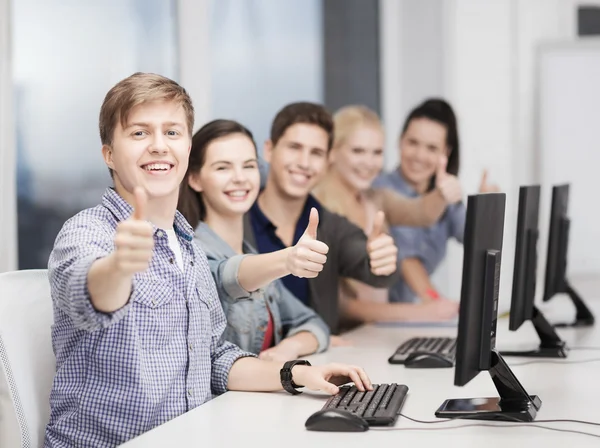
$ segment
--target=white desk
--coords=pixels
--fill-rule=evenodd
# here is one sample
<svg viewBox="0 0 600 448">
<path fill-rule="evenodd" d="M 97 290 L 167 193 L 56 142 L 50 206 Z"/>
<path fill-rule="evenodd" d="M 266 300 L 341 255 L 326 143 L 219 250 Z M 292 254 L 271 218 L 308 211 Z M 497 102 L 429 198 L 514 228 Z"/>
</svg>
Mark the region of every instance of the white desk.
<svg viewBox="0 0 600 448">
<path fill-rule="evenodd" d="M 475 427 L 440 431 L 432 429 L 474 423 L 487 423 L 500 427 L 502 423 L 491 422 L 457 421 L 432 425 L 416 424 L 400 417 L 395 428 L 425 428 L 420 431 L 396 431 L 372 429 L 363 433 L 328 433 L 307 431 L 304 426 L 306 419 L 324 405 L 327 396 L 308 392 L 295 397 L 285 393 L 253 393 L 229 392 L 123 445 L 128 448 L 205 446 L 210 447 L 254 446 L 299 447 L 343 446 L 348 447 L 378 446 L 445 447 L 452 446 L 486 448 L 500 447 L 505 448 L 510 445 L 546 448 L 563 447 L 569 442 L 575 447 L 599 447 L 600 439 L 522 426 L 518 428 Z M 355 343 L 354 347 L 341 347 L 309 358 L 312 363 L 342 362 L 364 366 L 374 383 L 395 382 L 408 385 L 410 391 L 401 412 L 411 417 L 424 420 L 435 420 L 434 412 L 446 398 L 498 396 L 488 373 L 482 372 L 463 388 L 453 386 L 454 369 L 407 369 L 403 366 L 388 364 L 387 360 L 400 343 L 413 336 L 455 335 L 456 328 L 385 328 L 374 326 L 364 326 L 346 335 Z M 600 362 L 568 365 L 542 364 L 515 366 L 512 370 L 529 393 L 539 395 L 543 404 L 535 419 L 574 419 L 600 421 Z M 531 324 L 527 323 L 516 333 L 508 331 L 508 319 L 501 319 L 499 323 L 497 348 L 518 350 L 536 347 L 538 340 Z M 570 346 L 600 346 L 600 322 L 592 329 L 563 329 L 558 332 Z M 586 425 L 547 423 L 543 425 L 600 434 L 600 428 Z M 600 358 L 600 351 L 578 351 L 571 351 L 566 361 Z M 558 297 L 543 308 L 549 318 L 565 307 Z M 507 358 L 509 364 L 528 361 L 532 358 Z M 600 301 L 591 304 L 600 319 Z"/>
</svg>

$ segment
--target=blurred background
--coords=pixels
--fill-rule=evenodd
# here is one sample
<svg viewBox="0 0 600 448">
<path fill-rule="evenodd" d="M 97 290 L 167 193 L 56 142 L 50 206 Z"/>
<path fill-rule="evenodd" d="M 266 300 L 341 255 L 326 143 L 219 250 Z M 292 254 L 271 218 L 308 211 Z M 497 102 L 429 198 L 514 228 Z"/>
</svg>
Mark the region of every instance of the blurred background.
<svg viewBox="0 0 600 448">
<path fill-rule="evenodd" d="M 568 269 L 572 276 L 582 278 L 600 273 L 600 252 L 592 250 L 589 243 L 600 241 L 600 211 L 595 176 L 599 166 L 600 40 L 600 1 L 557 0 L 0 0 L 0 271 L 46 267 L 55 236 L 65 220 L 82 209 L 95 205 L 111 182 L 101 157 L 97 115 L 104 96 L 113 84 L 136 71 L 156 72 L 177 80 L 190 92 L 196 109 L 196 129 L 212 118 L 236 118 L 252 130 L 260 147 L 267 137 L 272 116 L 286 103 L 299 100 L 322 102 L 332 111 L 346 104 L 364 104 L 381 114 L 386 130 L 385 170 L 394 170 L 398 161 L 397 139 L 406 113 L 426 97 L 441 96 L 449 100 L 458 114 L 462 159 L 460 176 L 465 193 L 476 193 L 483 168 L 507 194 L 507 205 L 501 295 L 510 295 L 519 185 L 542 183 L 540 252 L 544 258 L 551 184 L 571 182 L 570 214 L 573 218 Z M 453 244 L 436 280 L 453 297 L 459 297 L 462 265 L 462 247 Z"/>
</svg>

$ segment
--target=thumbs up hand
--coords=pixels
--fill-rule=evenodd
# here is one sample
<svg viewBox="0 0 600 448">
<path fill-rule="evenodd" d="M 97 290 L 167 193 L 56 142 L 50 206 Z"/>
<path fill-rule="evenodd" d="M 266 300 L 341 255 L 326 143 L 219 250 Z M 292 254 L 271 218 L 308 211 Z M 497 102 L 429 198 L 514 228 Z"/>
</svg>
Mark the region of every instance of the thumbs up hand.
<svg viewBox="0 0 600 448">
<path fill-rule="evenodd" d="M 290 249 L 286 262 L 286 266 L 290 273 L 298 277 L 305 278 L 314 278 L 321 272 L 327 259 L 326 255 L 329 249 L 327 245 L 317 239 L 317 231 L 319 220 L 319 215 L 317 209 L 312 208 L 310 214 L 309 223 L 304 233 L 296 245 Z"/>
<path fill-rule="evenodd" d="M 462 199 L 462 191 L 460 183 L 457 177 L 451 174 L 446 171 L 448 159 L 447 156 L 441 156 L 436 173 L 436 182 L 435 186 L 440 192 L 448 205 L 460 202 Z"/>
<path fill-rule="evenodd" d="M 391 274 L 397 270 L 397 256 L 398 250 L 394 242 L 393 238 L 384 231 L 385 214 L 381 210 L 376 215 L 372 230 L 368 236 L 367 245 L 367 251 L 369 255 L 371 268 L 372 273 L 378 276 L 386 276 Z"/>
<path fill-rule="evenodd" d="M 145 190 L 138 186 L 134 191 L 134 210 L 131 216 L 127 220 L 120 222 L 117 226 L 114 240 L 115 246 L 114 258 L 117 269 L 124 277 L 132 276 L 136 273 L 145 271 L 148 267 L 152 256 L 154 246 L 153 231 L 152 225 L 147 221 L 145 221 L 147 201 L 147 196 Z"/>
<path fill-rule="evenodd" d="M 482 193 L 496 193 L 500 192 L 500 188 L 495 184 L 490 184 L 488 181 L 488 173 L 487 169 L 484 169 L 482 174 L 482 178 L 480 183 L 479 192 Z"/>
</svg>

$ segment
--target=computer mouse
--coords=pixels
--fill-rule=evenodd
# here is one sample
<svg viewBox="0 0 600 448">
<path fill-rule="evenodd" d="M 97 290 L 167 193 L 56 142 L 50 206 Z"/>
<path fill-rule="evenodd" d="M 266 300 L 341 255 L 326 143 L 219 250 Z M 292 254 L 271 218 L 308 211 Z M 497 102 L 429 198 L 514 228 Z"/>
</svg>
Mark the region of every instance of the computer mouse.
<svg viewBox="0 0 600 448">
<path fill-rule="evenodd" d="M 366 421 L 360 417 L 348 411 L 341 409 L 322 409 L 311 415 L 306 421 L 305 426 L 307 430 L 316 431 L 354 432 L 362 432 L 367 431 L 369 427 Z"/>
<path fill-rule="evenodd" d="M 405 368 L 449 368 L 454 366 L 452 360 L 439 353 L 429 352 L 414 352 L 409 355 L 404 362 Z"/>
</svg>

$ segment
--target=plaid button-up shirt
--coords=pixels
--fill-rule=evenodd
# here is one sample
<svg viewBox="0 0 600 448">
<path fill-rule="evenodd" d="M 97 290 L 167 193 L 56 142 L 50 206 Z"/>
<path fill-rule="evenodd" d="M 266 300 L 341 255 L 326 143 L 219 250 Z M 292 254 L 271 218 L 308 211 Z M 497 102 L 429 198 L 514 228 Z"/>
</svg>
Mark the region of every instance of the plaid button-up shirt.
<svg viewBox="0 0 600 448">
<path fill-rule="evenodd" d="M 83 446 L 115 446 L 155 427 L 211 399 L 213 395 L 225 392 L 230 368 L 240 356 L 250 356 L 234 345 L 221 340 L 226 321 L 204 253 L 193 241 L 193 230 L 178 211 L 173 225 L 182 250 L 184 266 L 183 272 L 175 261 L 164 230 L 154 228 L 155 247 L 149 270 L 135 275 L 130 299 L 123 308 L 112 313 L 101 313 L 92 306 L 87 285 L 87 275 L 93 261 L 110 254 L 114 249 L 114 237 L 117 224 L 131 215 L 133 208 L 110 187 L 103 196 L 102 204 L 78 214 L 65 223 L 56 240 L 49 262 L 49 275 L 54 311 L 52 340 L 57 362 L 57 370 L 50 397 L 51 415 L 46 430 L 45 447 Z"/>
</svg>

